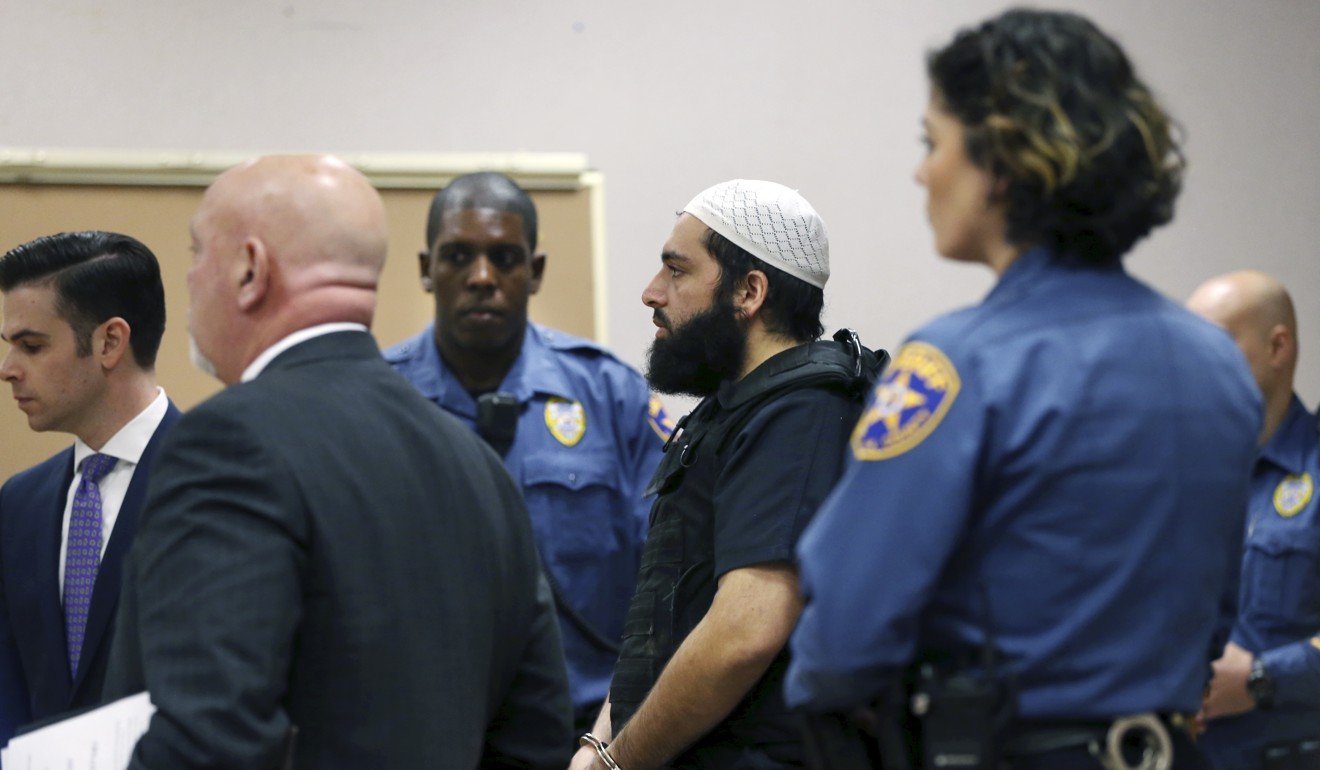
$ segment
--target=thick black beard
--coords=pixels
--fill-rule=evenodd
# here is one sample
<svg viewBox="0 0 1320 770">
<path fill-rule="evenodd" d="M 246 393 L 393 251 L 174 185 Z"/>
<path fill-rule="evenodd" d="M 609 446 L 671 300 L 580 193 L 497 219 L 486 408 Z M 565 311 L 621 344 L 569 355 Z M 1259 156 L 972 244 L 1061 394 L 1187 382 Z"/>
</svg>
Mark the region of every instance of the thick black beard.
<svg viewBox="0 0 1320 770">
<path fill-rule="evenodd" d="M 740 372 L 747 345 L 746 330 L 739 321 L 732 303 L 717 299 L 710 308 L 699 313 L 678 327 L 668 327 L 669 336 L 654 340 L 648 352 L 647 379 L 653 388 L 662 393 L 704 397 L 715 393 L 722 381 L 734 379 Z"/>
</svg>

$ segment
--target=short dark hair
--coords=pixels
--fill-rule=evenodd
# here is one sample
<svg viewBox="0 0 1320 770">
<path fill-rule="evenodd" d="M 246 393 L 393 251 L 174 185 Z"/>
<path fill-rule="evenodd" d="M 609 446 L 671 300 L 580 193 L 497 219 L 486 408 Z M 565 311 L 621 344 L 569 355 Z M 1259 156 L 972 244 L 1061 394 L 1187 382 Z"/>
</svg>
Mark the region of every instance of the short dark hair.
<svg viewBox="0 0 1320 770">
<path fill-rule="evenodd" d="M 0 257 L 0 292 L 7 292 L 19 286 L 49 284 L 56 290 L 56 312 L 74 329 L 78 355 L 85 356 L 91 354 L 91 336 L 96 327 L 113 317 L 122 317 L 131 328 L 130 345 L 136 364 L 144 370 L 153 370 L 165 326 L 166 312 L 163 287 L 157 258 L 145 245 L 130 236 L 104 231 L 82 231 L 44 236 L 16 247 Z"/>
<path fill-rule="evenodd" d="M 1072 13 L 1012 9 L 975 27 L 960 31 L 949 45 L 928 54 L 927 67 L 937 103 L 962 122 L 968 156 L 1006 186 L 1007 240 L 1022 248 L 1041 245 L 1099 262 L 1116 261 L 1154 228 L 1171 221 L 1185 166 L 1176 126 L 1138 76 L 1120 46 L 1086 18 Z"/>
<path fill-rule="evenodd" d="M 453 209 L 490 208 L 515 214 L 521 218 L 525 237 L 530 251 L 535 252 L 537 241 L 538 222 L 536 208 L 528 193 L 509 177 L 498 172 L 478 172 L 459 176 L 434 195 L 429 211 L 426 228 L 426 245 L 428 250 L 433 247 L 441 227 L 441 219 L 444 212 Z"/>
<path fill-rule="evenodd" d="M 720 282 L 717 288 L 717 301 L 726 302 L 730 300 L 740 281 L 751 271 L 760 269 L 767 277 L 768 293 L 761 309 L 767 331 L 801 342 L 809 342 L 820 337 L 825 331 L 820 319 L 824 303 L 824 291 L 761 260 L 712 229 L 708 229 L 703 244 L 720 266 Z"/>
</svg>

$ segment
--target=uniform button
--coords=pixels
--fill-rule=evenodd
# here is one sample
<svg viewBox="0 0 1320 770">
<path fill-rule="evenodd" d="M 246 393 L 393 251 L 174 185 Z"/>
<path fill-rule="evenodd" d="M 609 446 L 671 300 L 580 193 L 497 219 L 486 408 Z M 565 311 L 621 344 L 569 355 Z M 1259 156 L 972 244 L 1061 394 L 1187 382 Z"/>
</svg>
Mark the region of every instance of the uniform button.
<svg viewBox="0 0 1320 770">
<path fill-rule="evenodd" d="M 575 473 L 570 473 L 569 478 L 570 483 L 575 483 L 577 480 L 577 474 Z"/>
</svg>

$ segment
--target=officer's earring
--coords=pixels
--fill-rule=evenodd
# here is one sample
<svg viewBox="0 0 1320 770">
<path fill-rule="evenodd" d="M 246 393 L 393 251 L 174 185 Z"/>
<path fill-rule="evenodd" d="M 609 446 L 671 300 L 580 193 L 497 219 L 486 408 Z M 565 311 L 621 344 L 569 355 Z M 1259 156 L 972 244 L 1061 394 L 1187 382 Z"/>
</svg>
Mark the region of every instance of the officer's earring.
<svg viewBox="0 0 1320 770">
<path fill-rule="evenodd" d="M 432 289 L 432 279 L 428 276 L 423 276 L 421 279 L 422 286 L 424 290 L 429 291 Z"/>
</svg>

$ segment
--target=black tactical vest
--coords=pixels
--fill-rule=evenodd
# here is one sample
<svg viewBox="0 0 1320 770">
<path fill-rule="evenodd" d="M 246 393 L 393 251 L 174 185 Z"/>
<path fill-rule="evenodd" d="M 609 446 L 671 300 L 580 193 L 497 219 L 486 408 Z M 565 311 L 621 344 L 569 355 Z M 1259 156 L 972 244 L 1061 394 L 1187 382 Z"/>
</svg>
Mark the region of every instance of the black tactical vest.
<svg viewBox="0 0 1320 770">
<path fill-rule="evenodd" d="M 855 333 L 845 329 L 835 334 L 834 341 L 813 342 L 778 353 L 738 383 L 724 383 L 718 394 L 708 397 L 679 422 L 665 447 L 663 458 L 650 483 L 647 494 L 659 494 L 651 509 L 650 528 L 641 559 L 638 585 L 625 619 L 623 643 L 610 688 L 611 718 L 615 735 L 631 718 L 678 647 L 710 608 L 717 587 L 714 566 L 715 485 L 727 459 L 726 448 L 761 407 L 788 393 L 806 388 L 828 388 L 843 392 L 860 402 L 888 359 L 886 352 L 873 353 L 862 347 Z M 767 469 L 767 483 L 773 483 L 773 469 Z M 737 718 L 746 701 L 730 717 Z M 755 688 L 747 700 L 758 695 Z"/>
</svg>

